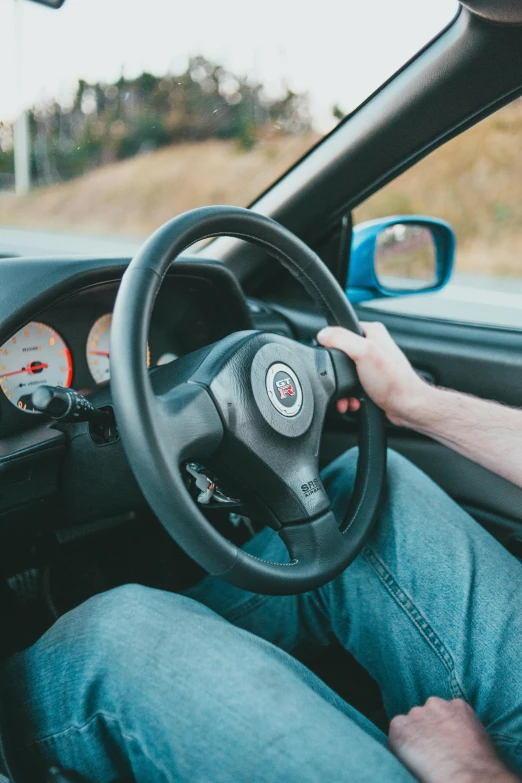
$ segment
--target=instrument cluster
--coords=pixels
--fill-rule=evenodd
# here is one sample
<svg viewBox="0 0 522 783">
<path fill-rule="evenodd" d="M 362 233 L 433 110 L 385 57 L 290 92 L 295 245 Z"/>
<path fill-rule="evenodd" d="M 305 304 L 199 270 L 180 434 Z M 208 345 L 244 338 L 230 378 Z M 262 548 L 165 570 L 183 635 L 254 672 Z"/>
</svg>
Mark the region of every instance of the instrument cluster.
<svg viewBox="0 0 522 783">
<path fill-rule="evenodd" d="M 61 335 L 53 328 L 43 322 L 30 322 L 21 329 L 0 347 L 0 387 L 9 402 L 23 411 L 32 412 L 30 399 L 33 390 L 41 385 L 70 387 L 73 375 L 73 365 L 70 351 Z"/>
<path fill-rule="evenodd" d="M 57 330 L 42 322 L 31 321 L 22 328 L 0 347 L 0 387 L 8 401 L 24 412 L 35 413 L 31 405 L 31 393 L 40 385 L 71 387 L 73 375 L 73 362 L 70 350 L 61 334 Z M 85 349 L 85 357 L 94 385 L 110 381 L 110 333 L 112 321 L 112 313 L 106 313 L 95 320 L 88 334 Z M 177 358 L 173 352 L 164 352 L 155 364 L 164 364 Z M 146 366 L 151 366 L 150 346 L 147 346 Z"/>
<path fill-rule="evenodd" d="M 108 283 L 83 290 L 39 314 L 38 318 L 24 325 L 0 346 L 0 436 L 24 428 L 40 414 L 33 409 L 31 403 L 32 392 L 40 385 L 71 387 L 85 394 L 99 384 L 110 382 L 110 337 L 113 308 L 119 283 Z M 167 277 L 157 298 L 150 328 L 146 354 L 142 359 L 150 367 L 168 363 L 183 355 L 220 339 L 235 330 L 249 327 L 241 301 L 238 308 L 231 307 L 231 291 L 219 280 L 221 287 L 212 279 L 206 279 L 199 275 L 176 275 L 171 278 Z"/>
</svg>

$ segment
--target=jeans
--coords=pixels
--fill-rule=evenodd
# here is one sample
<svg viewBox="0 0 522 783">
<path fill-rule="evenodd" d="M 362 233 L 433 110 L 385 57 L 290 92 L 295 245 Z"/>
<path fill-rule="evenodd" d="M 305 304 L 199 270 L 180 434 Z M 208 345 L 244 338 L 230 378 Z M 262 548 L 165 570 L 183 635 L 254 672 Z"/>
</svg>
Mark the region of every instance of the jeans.
<svg viewBox="0 0 522 783">
<path fill-rule="evenodd" d="M 515 771 L 522 772 L 522 565 L 420 471 L 397 454 L 390 451 L 386 502 L 379 522 L 362 553 L 344 573 L 320 589 L 300 596 L 270 597 L 248 593 L 209 576 L 183 596 L 130 584 L 93 598 L 62 618 L 32 647 L 9 659 L 1 674 L 1 691 L 20 759 L 32 769 L 56 763 L 75 770 L 89 781 L 183 781 L 189 783 L 230 783 L 234 781 L 305 783 L 332 781 L 406 783 L 415 779 L 386 748 L 386 737 L 289 654 L 301 641 L 326 644 L 334 635 L 380 684 L 388 717 L 405 712 L 434 695 L 447 699 L 461 697 L 470 703 L 493 738 L 496 747 Z M 355 470 L 356 453 L 350 451 L 334 462 L 322 475 L 336 514 L 342 516 L 349 498 Z M 250 552 L 269 559 L 286 559 L 280 539 L 267 528 L 247 545 Z"/>
</svg>

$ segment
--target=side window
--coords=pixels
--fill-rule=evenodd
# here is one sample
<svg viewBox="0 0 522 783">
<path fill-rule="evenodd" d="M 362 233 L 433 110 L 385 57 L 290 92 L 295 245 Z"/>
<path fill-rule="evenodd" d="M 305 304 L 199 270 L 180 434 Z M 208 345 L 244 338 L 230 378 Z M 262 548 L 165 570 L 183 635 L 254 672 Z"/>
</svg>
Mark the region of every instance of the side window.
<svg viewBox="0 0 522 783">
<path fill-rule="evenodd" d="M 512 103 L 444 145 L 379 191 L 353 211 L 354 223 L 357 227 L 366 221 L 397 215 L 420 215 L 442 219 L 451 224 L 456 235 L 457 244 L 454 270 L 448 283 L 441 291 L 409 297 L 404 296 L 376 298 L 363 304 L 368 307 L 425 316 L 509 327 L 522 328 L 522 98 Z"/>
</svg>

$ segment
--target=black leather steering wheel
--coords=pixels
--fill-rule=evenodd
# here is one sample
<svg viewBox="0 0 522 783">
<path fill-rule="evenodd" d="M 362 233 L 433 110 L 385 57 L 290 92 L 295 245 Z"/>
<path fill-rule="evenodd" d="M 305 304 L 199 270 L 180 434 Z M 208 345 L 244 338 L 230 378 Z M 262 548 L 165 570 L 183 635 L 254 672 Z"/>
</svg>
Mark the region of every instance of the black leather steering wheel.
<svg viewBox="0 0 522 783">
<path fill-rule="evenodd" d="M 360 415 L 359 456 L 355 486 L 345 519 L 339 527 L 318 474 L 319 443 L 328 403 L 336 396 L 361 393 L 353 363 L 339 351 L 310 347 L 278 335 L 254 331 L 240 331 L 149 374 L 144 359 L 154 300 L 171 262 L 191 244 L 208 237 L 235 236 L 264 248 L 290 271 L 322 307 L 330 324 L 338 324 L 361 334 L 356 315 L 337 282 L 319 257 L 294 235 L 273 220 L 239 207 L 215 206 L 189 211 L 166 223 L 147 240 L 125 272 L 118 292 L 111 330 L 111 386 L 117 422 L 126 454 L 147 502 L 171 536 L 202 568 L 242 588 L 264 594 L 294 594 L 319 587 L 343 571 L 357 555 L 373 527 L 385 478 L 386 443 L 383 413 L 370 401 L 363 398 Z M 267 522 L 278 531 L 289 552 L 291 563 L 267 562 L 247 554 L 218 533 L 194 503 L 181 475 L 181 464 L 187 460 L 201 460 L 207 466 L 234 477 L 244 499 L 251 498 L 266 511 Z"/>
</svg>

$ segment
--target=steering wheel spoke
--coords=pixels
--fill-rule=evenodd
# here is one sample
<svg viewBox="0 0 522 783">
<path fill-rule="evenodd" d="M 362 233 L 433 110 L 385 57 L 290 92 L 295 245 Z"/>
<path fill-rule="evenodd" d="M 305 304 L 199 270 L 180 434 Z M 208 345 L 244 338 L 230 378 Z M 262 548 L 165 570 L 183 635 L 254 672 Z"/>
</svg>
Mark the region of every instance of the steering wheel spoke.
<svg viewBox="0 0 522 783">
<path fill-rule="evenodd" d="M 292 562 L 304 564 L 308 567 L 316 567 L 321 563 L 336 563 L 343 558 L 347 540 L 341 532 L 332 511 L 328 509 L 324 514 L 314 520 L 299 524 L 286 526 L 279 533 L 286 546 Z"/>
<path fill-rule="evenodd" d="M 195 383 L 185 382 L 157 398 L 161 436 L 171 451 L 173 458 L 179 462 L 188 459 L 204 459 L 212 456 L 218 448 L 222 440 L 224 431 L 222 422 L 213 400 L 206 389 Z"/>
</svg>

